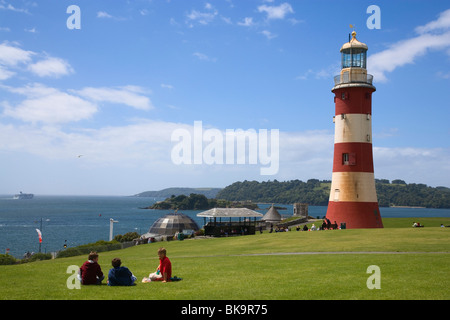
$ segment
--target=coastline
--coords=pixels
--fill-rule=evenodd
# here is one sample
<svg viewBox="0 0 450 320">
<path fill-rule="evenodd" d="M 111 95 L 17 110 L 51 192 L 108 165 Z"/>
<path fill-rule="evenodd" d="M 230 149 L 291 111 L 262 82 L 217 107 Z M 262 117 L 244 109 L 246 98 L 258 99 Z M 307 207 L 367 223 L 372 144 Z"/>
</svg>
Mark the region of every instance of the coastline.
<svg viewBox="0 0 450 320">
<path fill-rule="evenodd" d="M 416 209 L 431 209 L 433 208 L 429 208 L 420 206 L 399 206 L 393 205 L 388 207 L 393 208 L 401 208 Z M 449 209 L 447 208 L 441 208 L 444 209 Z"/>
</svg>

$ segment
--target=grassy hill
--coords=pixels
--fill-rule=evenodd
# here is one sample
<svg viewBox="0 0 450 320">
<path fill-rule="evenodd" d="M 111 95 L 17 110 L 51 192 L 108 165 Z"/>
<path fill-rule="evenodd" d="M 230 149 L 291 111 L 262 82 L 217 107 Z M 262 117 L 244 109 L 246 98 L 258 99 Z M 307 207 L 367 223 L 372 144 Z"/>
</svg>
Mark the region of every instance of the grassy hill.
<svg viewBox="0 0 450 320">
<path fill-rule="evenodd" d="M 144 197 L 169 198 L 173 195 L 177 196 L 182 195 L 199 194 L 204 195 L 208 198 L 224 199 L 230 201 L 245 201 L 250 200 L 256 203 L 293 203 L 298 202 L 324 206 L 328 205 L 331 183 L 331 181 L 327 180 L 310 179 L 305 182 L 298 180 L 293 180 L 280 182 L 276 180 L 259 182 L 257 181 L 248 181 L 236 182 L 224 188 L 169 188 L 158 191 L 148 191 L 140 193 L 134 196 Z M 402 180 L 397 179 L 390 181 L 387 179 L 375 179 L 378 202 L 380 207 L 397 206 L 413 206 L 433 208 L 450 208 L 450 188 L 441 186 L 433 188 L 424 184 L 408 183 Z"/>
<path fill-rule="evenodd" d="M 450 295 L 450 284 L 448 269 L 450 262 L 450 228 L 439 228 L 440 224 L 450 225 L 450 218 L 393 218 L 383 220 L 385 229 L 338 230 L 305 232 L 266 233 L 249 236 L 164 242 L 137 246 L 122 250 L 100 253 L 100 264 L 105 273 L 109 270 L 111 258 L 118 257 L 138 278 L 137 286 L 131 287 L 83 286 L 79 289 L 68 289 L 66 284 L 70 274 L 66 271 L 71 265 L 80 266 L 88 258 L 84 256 L 64 258 L 10 266 L 0 266 L 0 299 L 6 299 L 111 300 L 133 299 L 156 300 L 230 300 L 367 299 L 371 300 L 398 299 L 448 299 Z M 157 249 L 164 245 L 173 264 L 173 273 L 184 280 L 170 283 L 140 283 L 141 279 L 154 271 L 158 264 Z M 381 289 L 369 290 L 366 285 L 369 276 L 366 269 L 373 264 L 380 268 Z M 419 220 L 426 228 L 411 228 L 412 220 Z"/>
<path fill-rule="evenodd" d="M 307 203 L 311 205 L 328 205 L 331 183 L 327 180 L 310 179 L 306 182 L 295 180 L 281 182 L 276 180 L 263 182 L 251 181 L 236 182 L 223 189 L 217 194 L 217 198 L 234 201 L 251 200 L 254 202 L 277 203 L 291 203 L 300 202 Z M 376 188 L 379 205 L 383 207 L 392 206 L 413 206 L 433 208 L 450 208 L 450 189 L 445 187 L 430 187 L 424 184 L 407 183 L 402 180 L 396 179 L 391 182 L 386 179 L 376 179 Z"/>
</svg>

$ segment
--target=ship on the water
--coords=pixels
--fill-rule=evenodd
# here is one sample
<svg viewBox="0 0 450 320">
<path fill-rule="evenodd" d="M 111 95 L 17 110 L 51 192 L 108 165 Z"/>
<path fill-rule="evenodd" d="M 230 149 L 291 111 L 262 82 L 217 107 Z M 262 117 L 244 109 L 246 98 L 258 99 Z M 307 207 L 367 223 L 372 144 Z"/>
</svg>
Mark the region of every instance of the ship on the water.
<svg viewBox="0 0 450 320">
<path fill-rule="evenodd" d="M 14 199 L 24 200 L 28 199 L 32 199 L 34 196 L 34 194 L 30 194 L 21 192 L 18 194 L 16 194 L 14 195 Z"/>
</svg>

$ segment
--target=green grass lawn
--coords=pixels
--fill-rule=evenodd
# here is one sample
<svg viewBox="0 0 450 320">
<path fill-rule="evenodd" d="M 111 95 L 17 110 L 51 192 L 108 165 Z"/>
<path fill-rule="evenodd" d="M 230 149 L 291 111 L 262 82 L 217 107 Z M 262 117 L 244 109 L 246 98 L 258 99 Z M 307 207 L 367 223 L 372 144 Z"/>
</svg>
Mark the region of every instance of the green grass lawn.
<svg viewBox="0 0 450 320">
<path fill-rule="evenodd" d="M 132 247 L 127 249 L 100 253 L 100 263 L 104 273 L 108 272 L 112 258 L 117 257 L 138 277 L 137 285 L 132 287 L 83 286 L 79 289 L 68 289 L 66 284 L 70 274 L 65 272 L 70 265 L 80 266 L 88 257 L 82 256 L 35 262 L 17 265 L 0 266 L 0 299 L 23 299 L 27 300 L 42 299 L 68 300 L 101 299 L 210 300 L 351 299 L 374 299 L 378 300 L 393 299 L 450 299 L 450 228 L 439 228 L 440 224 L 450 225 L 450 218 L 417 218 L 426 228 L 411 228 L 413 218 L 394 219 L 383 219 L 385 229 L 336 230 L 307 232 L 265 233 L 252 236 L 162 242 Z M 183 281 L 168 283 L 141 283 L 142 278 L 153 272 L 158 264 L 157 249 L 161 246 L 165 247 L 172 262 L 173 274 L 182 277 Z M 368 289 L 366 283 L 371 274 L 367 274 L 367 268 L 372 265 L 379 266 L 381 289 Z"/>
</svg>

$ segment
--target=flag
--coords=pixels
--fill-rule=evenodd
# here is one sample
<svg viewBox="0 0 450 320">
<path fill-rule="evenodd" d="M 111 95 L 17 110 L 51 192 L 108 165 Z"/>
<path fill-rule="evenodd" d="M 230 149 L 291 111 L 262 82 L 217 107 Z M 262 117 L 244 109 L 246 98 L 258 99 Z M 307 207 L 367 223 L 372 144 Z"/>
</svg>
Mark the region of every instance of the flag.
<svg viewBox="0 0 450 320">
<path fill-rule="evenodd" d="M 38 229 L 35 230 L 37 231 L 39 238 L 39 243 L 42 243 L 42 234 L 40 230 Z"/>
</svg>

